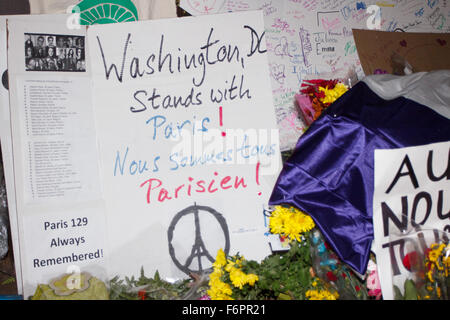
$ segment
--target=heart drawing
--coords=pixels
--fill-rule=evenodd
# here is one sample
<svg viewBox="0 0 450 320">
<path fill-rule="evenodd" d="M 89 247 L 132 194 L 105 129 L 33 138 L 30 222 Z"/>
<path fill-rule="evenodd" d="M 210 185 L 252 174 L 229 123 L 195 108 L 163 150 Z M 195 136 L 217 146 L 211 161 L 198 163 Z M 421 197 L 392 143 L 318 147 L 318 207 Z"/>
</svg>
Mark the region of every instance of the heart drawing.
<svg viewBox="0 0 450 320">
<path fill-rule="evenodd" d="M 445 46 L 447 44 L 446 40 L 440 39 L 439 38 L 436 40 L 441 46 Z"/>
</svg>

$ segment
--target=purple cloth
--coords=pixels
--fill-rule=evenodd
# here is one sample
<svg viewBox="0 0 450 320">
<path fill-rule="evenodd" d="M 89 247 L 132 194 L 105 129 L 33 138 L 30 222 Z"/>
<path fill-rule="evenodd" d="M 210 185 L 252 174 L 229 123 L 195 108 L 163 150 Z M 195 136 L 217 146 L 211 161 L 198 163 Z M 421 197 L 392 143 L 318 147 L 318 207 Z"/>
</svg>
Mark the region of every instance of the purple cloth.
<svg viewBox="0 0 450 320">
<path fill-rule="evenodd" d="M 450 140 L 450 121 L 430 108 L 400 96 L 392 100 L 385 100 L 376 95 L 364 82 L 360 82 L 329 107 L 323 113 L 300 138 L 291 157 L 286 162 L 274 188 L 269 204 L 274 205 L 287 204 L 298 208 L 311 216 L 327 241 L 342 260 L 362 275 L 366 272 L 373 237 L 372 208 L 374 185 L 374 150 L 408 147 Z"/>
</svg>

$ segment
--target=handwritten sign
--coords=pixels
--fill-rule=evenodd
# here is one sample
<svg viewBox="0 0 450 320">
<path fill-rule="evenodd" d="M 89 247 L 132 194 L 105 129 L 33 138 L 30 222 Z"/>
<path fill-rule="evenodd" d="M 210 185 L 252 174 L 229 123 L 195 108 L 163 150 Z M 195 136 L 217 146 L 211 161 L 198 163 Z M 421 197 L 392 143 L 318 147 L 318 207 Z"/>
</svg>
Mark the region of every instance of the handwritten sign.
<svg viewBox="0 0 450 320">
<path fill-rule="evenodd" d="M 239 13 L 161 21 L 146 21 L 124 25 L 92 26 L 88 31 L 93 79 L 94 105 L 101 160 L 101 177 L 107 213 L 110 275 L 124 275 L 137 274 L 142 265 L 149 274 L 157 270 L 166 278 L 186 277 L 189 272 L 201 272 L 211 267 L 218 249 L 240 253 L 253 259 L 261 259 L 270 252 L 265 233 L 263 207 L 267 201 L 280 168 L 279 139 L 272 100 L 263 21 L 261 12 Z"/>
<path fill-rule="evenodd" d="M 325 0 L 226 0 L 224 1 L 181 1 L 180 6 L 192 15 L 211 14 L 219 12 L 250 10 L 259 10 L 263 11 L 269 61 L 274 103 L 276 109 L 277 123 L 280 130 L 280 146 L 282 151 L 292 149 L 305 128 L 305 124 L 298 112 L 294 97 L 298 91 L 303 80 L 314 78 L 340 78 L 347 82 L 353 83 L 365 76 L 360 62 L 353 37 L 353 29 L 364 29 L 390 31 L 446 33 L 450 31 L 449 6 L 443 1 L 377 1 L 341 0 L 337 1 Z M 199 3 L 207 2 L 210 10 L 201 12 L 192 7 L 193 2 Z"/>
<path fill-rule="evenodd" d="M 393 284 L 403 290 L 404 281 L 413 276 L 402 264 L 406 251 L 407 244 L 412 241 L 420 242 L 419 238 L 423 238 L 423 244 L 429 246 L 437 241 L 434 236 L 439 232 L 450 232 L 450 221 L 448 192 L 450 188 L 450 142 L 442 142 L 428 145 L 390 150 L 375 150 L 375 182 L 373 220 L 375 240 L 373 246 L 377 259 L 382 292 L 384 299 L 390 300 L 394 298 L 393 291 Z M 415 237 L 409 237 L 412 233 Z M 422 252 L 426 249 L 421 247 Z"/>
</svg>

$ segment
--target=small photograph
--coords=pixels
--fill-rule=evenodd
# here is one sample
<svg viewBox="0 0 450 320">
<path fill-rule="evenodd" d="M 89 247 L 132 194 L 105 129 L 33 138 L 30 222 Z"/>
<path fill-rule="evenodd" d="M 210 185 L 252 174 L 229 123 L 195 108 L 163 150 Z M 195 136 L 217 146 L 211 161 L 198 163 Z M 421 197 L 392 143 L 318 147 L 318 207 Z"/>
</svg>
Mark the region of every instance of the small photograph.
<svg viewBox="0 0 450 320">
<path fill-rule="evenodd" d="M 85 51 L 84 45 L 85 41 L 83 36 L 44 34 L 24 33 L 25 43 L 25 67 L 26 71 L 50 71 L 73 72 L 86 72 Z"/>
</svg>

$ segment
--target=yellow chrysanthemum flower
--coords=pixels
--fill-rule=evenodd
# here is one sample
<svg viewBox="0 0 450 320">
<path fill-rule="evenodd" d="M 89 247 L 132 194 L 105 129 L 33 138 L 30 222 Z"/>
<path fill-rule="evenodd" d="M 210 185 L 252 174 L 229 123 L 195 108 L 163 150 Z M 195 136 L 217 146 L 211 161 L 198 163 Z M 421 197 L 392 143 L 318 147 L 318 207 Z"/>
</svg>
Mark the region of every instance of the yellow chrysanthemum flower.
<svg viewBox="0 0 450 320">
<path fill-rule="evenodd" d="M 209 278 L 214 280 L 216 279 L 219 280 L 224 273 L 222 269 L 218 268 L 214 268 L 212 273 L 210 274 Z"/>
<path fill-rule="evenodd" d="M 315 227 L 313 219 L 308 215 L 297 209 L 293 207 L 289 208 L 278 206 L 273 211 L 269 220 L 269 225 L 270 229 L 273 234 L 279 234 L 289 238 L 289 240 L 294 240 L 301 241 L 301 234 L 305 232 L 309 231 Z"/>
<path fill-rule="evenodd" d="M 276 209 L 272 214 L 269 220 L 269 225 L 270 229 L 273 234 L 282 234 L 284 231 L 284 222 L 285 220 L 284 215 L 284 211 L 283 211 Z"/>
<path fill-rule="evenodd" d="M 243 287 L 246 283 L 246 274 L 242 271 L 241 270 L 236 268 L 232 268 L 232 269 L 230 272 L 230 279 L 233 285 L 241 290 Z"/>
<path fill-rule="evenodd" d="M 233 285 L 241 290 L 245 284 L 250 284 L 248 285 L 252 286 L 256 283 L 255 282 L 259 280 L 258 276 L 254 274 L 246 274 L 240 269 L 236 268 L 232 268 L 230 271 L 230 279 Z"/>
<path fill-rule="evenodd" d="M 211 278 L 212 273 L 210 276 L 209 287 L 211 287 L 207 291 L 208 294 L 212 300 L 227 300 L 231 299 L 232 290 L 230 286 L 226 283 L 220 280 L 220 278 L 215 277 Z"/>
<path fill-rule="evenodd" d="M 232 269 L 235 268 L 235 262 L 231 260 L 227 260 L 227 263 L 225 267 L 225 271 L 227 272 L 231 272 Z"/>
<path fill-rule="evenodd" d="M 219 249 L 217 254 L 215 262 L 213 263 L 213 267 L 216 268 L 220 268 L 224 266 L 225 266 L 226 262 L 227 262 L 226 258 L 225 253 L 222 249 Z"/>
<path fill-rule="evenodd" d="M 237 288 L 242 289 L 245 284 L 248 284 L 252 286 L 259 280 L 258 276 L 254 274 L 246 274 L 240 269 L 242 266 L 245 259 L 241 256 L 237 255 L 228 259 L 227 259 L 226 255 L 222 249 L 219 249 L 216 260 L 213 264 L 213 271 L 210 275 L 209 280 L 209 289 L 206 291 L 212 300 L 229 300 L 233 298 L 231 296 L 233 292 L 232 287 L 226 282 L 225 272 L 229 272 L 229 278 L 233 286 Z"/>
<path fill-rule="evenodd" d="M 337 292 L 332 293 L 332 292 L 325 290 L 308 290 L 305 295 L 309 300 L 337 300 L 339 296 Z"/>
<path fill-rule="evenodd" d="M 432 269 L 428 271 L 427 272 L 426 274 L 430 282 L 433 283 L 434 281 L 432 274 L 433 275 Z"/>
<path fill-rule="evenodd" d="M 440 253 L 438 249 L 437 250 L 435 249 L 436 250 L 431 250 L 428 254 L 428 259 L 432 262 L 436 262 L 440 254 Z"/>
<path fill-rule="evenodd" d="M 330 104 L 334 102 L 348 90 L 347 86 L 341 83 L 337 83 L 333 89 L 328 89 L 328 85 L 326 88 L 322 87 L 319 87 L 319 92 L 324 92 L 325 96 L 325 97 L 320 99 L 321 102 L 325 104 L 329 103 Z"/>
<path fill-rule="evenodd" d="M 210 296 L 211 300 L 233 300 L 231 296 L 232 291 L 228 284 L 222 282 L 222 284 L 220 285 L 215 286 L 211 286 L 207 293 Z"/>
<path fill-rule="evenodd" d="M 248 274 L 246 280 L 246 281 L 250 286 L 254 286 L 254 285 L 259 279 L 259 277 L 255 274 Z"/>
</svg>

